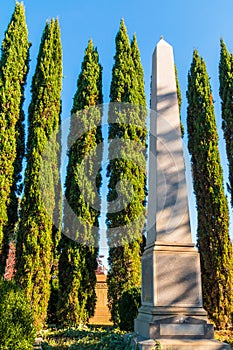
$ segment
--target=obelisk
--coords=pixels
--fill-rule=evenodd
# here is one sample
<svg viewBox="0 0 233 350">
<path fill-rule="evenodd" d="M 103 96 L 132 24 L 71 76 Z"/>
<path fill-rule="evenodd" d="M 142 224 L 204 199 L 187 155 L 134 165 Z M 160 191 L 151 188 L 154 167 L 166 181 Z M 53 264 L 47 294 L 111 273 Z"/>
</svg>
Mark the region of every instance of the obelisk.
<svg viewBox="0 0 233 350">
<path fill-rule="evenodd" d="M 151 111 L 150 118 L 149 171 L 148 200 L 147 243 L 142 259 L 142 305 L 135 323 L 135 330 L 142 341 L 138 343 L 139 349 L 153 349 L 155 338 L 159 341 L 164 349 L 205 349 L 231 349 L 225 344 L 213 340 L 213 326 L 207 322 L 207 314 L 202 305 L 202 296 L 200 262 L 199 254 L 192 242 L 189 213 L 184 161 L 176 83 L 173 49 L 166 41 L 161 38 L 154 51 L 152 61 Z"/>
</svg>

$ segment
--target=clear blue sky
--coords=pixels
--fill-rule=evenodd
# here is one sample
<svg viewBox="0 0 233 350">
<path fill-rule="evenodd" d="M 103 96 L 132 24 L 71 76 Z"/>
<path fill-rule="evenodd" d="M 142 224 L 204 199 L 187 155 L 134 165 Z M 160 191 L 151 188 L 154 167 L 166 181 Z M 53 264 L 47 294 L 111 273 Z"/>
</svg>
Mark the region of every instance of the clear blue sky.
<svg viewBox="0 0 233 350">
<path fill-rule="evenodd" d="M 224 143 L 221 129 L 220 106 L 218 91 L 218 66 L 220 54 L 220 37 L 224 39 L 229 50 L 233 51 L 233 28 L 232 23 L 233 17 L 233 1 L 205 0 L 186 1 L 182 0 L 165 0 L 161 1 L 149 0 L 120 0 L 116 1 L 102 0 L 42 0 L 38 1 L 32 0 L 25 0 L 26 15 L 29 32 L 29 39 L 32 43 L 30 54 L 31 60 L 26 96 L 25 109 L 30 101 L 30 91 L 31 79 L 35 69 L 37 55 L 42 33 L 46 20 L 56 16 L 60 20 L 63 48 L 63 64 L 64 74 L 62 100 L 63 106 L 62 119 L 69 117 L 73 96 L 76 89 L 76 83 L 84 53 L 88 41 L 91 37 L 98 49 L 103 70 L 103 82 L 104 102 L 109 102 L 109 90 L 111 78 L 111 73 L 115 51 L 115 38 L 121 18 L 124 18 L 130 39 L 136 32 L 145 74 L 145 83 L 147 98 L 147 103 L 149 106 L 149 97 L 152 53 L 161 35 L 173 46 L 183 100 L 182 111 L 182 118 L 184 125 L 186 118 L 186 99 L 187 77 L 191 62 L 193 50 L 197 49 L 206 62 L 215 101 L 215 109 L 220 140 L 221 159 L 224 170 L 225 181 L 227 178 L 227 169 Z M 0 40 L 2 40 L 15 5 L 15 0 L 0 0 Z M 193 230 L 195 230 L 195 218 L 196 214 L 192 203 L 192 210 L 191 219 Z"/>
</svg>

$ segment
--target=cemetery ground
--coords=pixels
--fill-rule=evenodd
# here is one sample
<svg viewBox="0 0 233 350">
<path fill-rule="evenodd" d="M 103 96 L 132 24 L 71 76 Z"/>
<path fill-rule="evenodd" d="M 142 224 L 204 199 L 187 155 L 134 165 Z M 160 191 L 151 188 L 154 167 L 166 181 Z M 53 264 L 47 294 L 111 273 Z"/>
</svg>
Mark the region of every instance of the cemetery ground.
<svg viewBox="0 0 233 350">
<path fill-rule="evenodd" d="M 42 332 L 42 336 L 43 340 L 41 344 L 43 350 L 59 350 L 68 349 L 72 350 L 81 349 L 79 350 L 86 349 L 100 350 L 103 349 L 126 350 L 130 350 L 131 348 L 130 344 L 124 342 L 124 334 L 128 332 L 122 331 L 118 328 L 111 326 L 89 326 L 81 325 L 76 328 L 61 329 L 57 329 L 53 330 L 49 329 Z"/>
<path fill-rule="evenodd" d="M 120 331 L 119 328 L 108 326 L 78 326 L 77 328 L 61 329 L 49 329 L 42 332 L 43 341 L 41 345 L 43 350 L 79 350 L 89 349 L 96 350 L 131 350 L 132 348 L 130 344 L 124 342 L 124 335 L 128 332 Z M 220 331 L 215 331 L 215 339 L 225 342 L 230 344 L 232 350 L 233 348 L 233 330 L 224 330 Z M 155 343 L 155 349 L 160 349 L 158 342 L 157 347 Z"/>
</svg>

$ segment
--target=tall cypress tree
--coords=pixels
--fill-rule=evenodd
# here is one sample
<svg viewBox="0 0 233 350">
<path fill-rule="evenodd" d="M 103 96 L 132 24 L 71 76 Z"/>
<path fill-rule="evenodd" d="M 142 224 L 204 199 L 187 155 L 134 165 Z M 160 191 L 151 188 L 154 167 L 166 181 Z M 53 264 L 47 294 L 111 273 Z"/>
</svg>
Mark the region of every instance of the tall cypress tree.
<svg viewBox="0 0 233 350">
<path fill-rule="evenodd" d="M 177 68 L 175 64 L 175 71 L 176 85 L 177 93 L 178 103 L 180 118 L 180 125 L 181 135 L 183 139 L 184 133 L 184 128 L 183 124 L 181 120 L 181 110 L 182 98 L 180 86 L 179 82 Z"/>
<path fill-rule="evenodd" d="M 64 231 L 61 242 L 61 255 L 59 263 L 59 318 L 63 323 L 72 324 L 83 322 L 87 322 L 90 317 L 94 315 L 95 304 L 96 300 L 95 287 L 96 281 L 95 270 L 97 269 L 98 241 L 98 219 L 100 212 L 94 204 L 98 199 L 98 194 L 94 191 L 91 179 L 96 178 L 98 188 L 100 185 L 100 178 L 98 174 L 98 166 L 100 163 L 96 158 L 101 157 L 102 153 L 97 154 L 97 148 L 102 143 L 101 121 L 102 109 L 98 105 L 102 104 L 103 100 L 102 91 L 102 68 L 100 64 L 97 49 L 93 47 L 92 39 L 90 40 L 86 49 L 79 77 L 77 83 L 77 90 L 74 97 L 69 137 L 68 138 L 69 147 L 67 172 L 65 184 L 65 192 L 66 200 L 64 208 Z M 80 224 L 75 223 L 80 219 Z M 85 183 L 85 189 L 81 186 Z"/>
<path fill-rule="evenodd" d="M 16 3 L 15 9 L 7 29 L 3 40 L 1 49 L 0 72 L 0 169 L 0 254 L 2 265 L 2 271 L 4 271 L 5 261 L 8 248 L 8 241 L 10 236 L 14 231 L 15 225 L 18 219 L 18 199 L 22 190 L 21 179 L 22 161 L 24 154 L 24 114 L 23 110 L 24 94 L 24 88 L 28 71 L 29 63 L 29 51 L 28 34 L 23 3 Z"/>
<path fill-rule="evenodd" d="M 200 252 L 203 289 L 203 295 L 204 305 L 210 317 L 217 327 L 223 329 L 231 325 L 232 299 L 233 263 L 232 246 L 229 235 L 229 218 L 227 201 L 223 188 L 223 178 L 218 147 L 218 139 L 211 88 L 204 60 L 199 55 L 196 49 L 193 54 L 193 59 L 188 76 L 188 85 L 187 96 L 188 102 L 187 115 L 188 137 L 188 147 L 191 154 L 191 158 L 198 217 L 198 248 Z"/>
<path fill-rule="evenodd" d="M 146 131 L 146 105 L 143 76 L 143 70 L 140 59 L 140 55 L 135 34 L 130 44 L 124 21 L 122 19 L 119 31 L 116 36 L 116 51 L 112 73 L 112 79 L 110 91 L 110 98 L 111 102 L 109 110 L 109 139 L 113 140 L 109 143 L 109 153 L 110 161 L 108 167 L 109 184 L 108 199 L 109 203 L 107 217 L 107 231 L 108 243 L 110 247 L 109 252 L 108 299 L 113 322 L 119 323 L 118 305 L 123 292 L 134 286 L 141 286 L 141 268 L 140 259 L 143 230 L 145 219 L 145 198 L 146 194 L 145 165 Z M 119 181 L 121 197 L 119 201 L 116 186 Z M 110 204 L 115 201 L 114 209 L 110 209 Z M 118 140 L 123 140 L 123 146 L 121 146 Z"/>
<path fill-rule="evenodd" d="M 146 107 L 146 100 L 144 82 L 144 73 L 143 68 L 141 63 L 140 52 L 138 46 L 136 35 L 135 33 L 131 42 L 131 55 L 133 62 L 134 66 L 133 67 L 135 72 L 134 73 L 136 77 L 137 83 L 136 91 L 135 92 L 135 96 L 137 93 L 137 101 L 133 102 L 137 105 L 139 105 L 142 107 Z M 145 120 L 141 120 L 142 126 L 144 130 L 145 123 Z M 142 137 L 145 137 L 144 133 Z"/>
<path fill-rule="evenodd" d="M 33 77 L 31 89 L 32 95 L 31 102 L 29 106 L 29 129 L 27 145 L 27 166 L 25 176 L 25 185 L 20 214 L 20 219 L 17 242 L 17 280 L 24 287 L 31 302 L 36 328 L 41 329 L 46 321 L 48 304 L 50 293 L 51 268 L 54 262 L 54 248 L 55 244 L 53 223 L 57 214 L 57 186 L 59 189 L 59 131 L 61 104 L 60 98 L 62 83 L 62 53 L 59 24 L 57 20 L 47 22 L 42 36 L 35 73 Z"/>
<path fill-rule="evenodd" d="M 226 144 L 226 149 L 227 157 L 229 165 L 229 187 L 231 195 L 231 205 L 233 208 L 233 139 L 232 135 L 233 127 L 233 55 L 229 53 L 222 38 L 220 42 L 221 47 L 219 67 L 219 80 L 220 84 L 219 93 L 221 98 L 222 118 L 222 127 Z"/>
</svg>

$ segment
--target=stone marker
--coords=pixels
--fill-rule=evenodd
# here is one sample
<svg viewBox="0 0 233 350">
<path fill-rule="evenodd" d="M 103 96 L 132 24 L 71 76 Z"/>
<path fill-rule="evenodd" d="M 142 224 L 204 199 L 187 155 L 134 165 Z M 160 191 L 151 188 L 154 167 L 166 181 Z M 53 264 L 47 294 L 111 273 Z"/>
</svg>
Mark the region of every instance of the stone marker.
<svg viewBox="0 0 233 350">
<path fill-rule="evenodd" d="M 97 299 L 96 302 L 95 313 L 93 317 L 89 319 L 89 324 L 102 325 L 111 325 L 113 324 L 110 319 L 111 319 L 111 314 L 107 304 L 108 304 L 107 295 L 108 290 L 107 281 L 107 276 L 104 274 L 98 274 L 96 275 L 97 281 L 95 290 Z"/>
<path fill-rule="evenodd" d="M 230 349 L 229 345 L 213 340 L 214 333 L 213 326 L 207 322 L 207 314 L 202 305 L 202 297 L 200 263 L 199 255 L 192 242 L 190 226 L 188 203 L 182 142 L 180 130 L 180 122 L 178 106 L 173 49 L 167 42 L 161 39 L 157 45 L 153 55 L 152 74 L 151 106 L 150 125 L 149 166 L 147 245 L 142 258 L 142 305 L 135 323 L 135 332 L 140 335 L 135 340 L 139 349 L 146 350 L 154 349 L 156 338 L 160 343 L 163 349 Z"/>
</svg>

